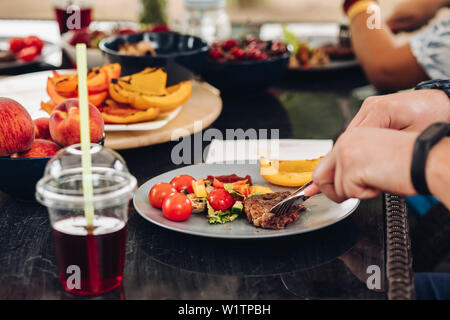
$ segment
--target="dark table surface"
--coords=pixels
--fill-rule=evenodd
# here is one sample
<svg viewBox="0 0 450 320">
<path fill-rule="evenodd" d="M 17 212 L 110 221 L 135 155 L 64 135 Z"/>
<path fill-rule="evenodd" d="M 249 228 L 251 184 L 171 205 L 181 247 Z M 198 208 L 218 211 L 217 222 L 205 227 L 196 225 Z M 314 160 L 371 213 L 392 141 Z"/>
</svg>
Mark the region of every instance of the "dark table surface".
<svg viewBox="0 0 450 320">
<path fill-rule="evenodd" d="M 361 203 L 357 210 L 348 218 L 330 227 L 303 235 L 267 240 L 219 240 L 186 235 L 163 229 L 146 221 L 137 214 L 131 204 L 128 227 L 125 274 L 122 288 L 94 299 L 333 299 L 386 299 L 386 230 L 383 198 L 379 197 Z M 307 139 L 336 138 L 356 112 L 364 96 L 372 93 L 370 88 L 360 88 L 368 84 L 359 67 L 341 71 L 311 74 L 288 74 L 281 83 L 267 91 L 244 95 L 223 95 L 223 112 L 211 126 L 222 131 L 235 128 L 280 129 L 280 138 L 300 138 Z M 33 201 L 20 201 L 0 192 L 0 299 L 79 299 L 63 291 L 58 280 L 53 243 L 47 210 Z M 140 184 L 159 174 L 177 168 L 170 160 L 170 151 L 177 141 L 143 148 L 119 151 Z M 366 282 L 374 265 L 379 268 L 381 289 L 377 290 L 368 289 Z"/>
</svg>

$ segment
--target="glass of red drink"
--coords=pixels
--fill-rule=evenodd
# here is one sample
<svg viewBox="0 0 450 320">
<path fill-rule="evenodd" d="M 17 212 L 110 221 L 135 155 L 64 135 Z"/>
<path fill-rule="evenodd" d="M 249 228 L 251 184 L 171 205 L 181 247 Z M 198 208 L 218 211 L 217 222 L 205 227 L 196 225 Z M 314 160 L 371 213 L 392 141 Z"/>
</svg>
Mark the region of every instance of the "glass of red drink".
<svg viewBox="0 0 450 320">
<path fill-rule="evenodd" d="M 86 28 L 89 26 L 92 20 L 92 14 L 93 0 L 52 0 L 52 2 L 55 12 L 56 19 L 60 30 L 60 35 L 70 30 Z"/>
<path fill-rule="evenodd" d="M 135 178 L 130 174 L 123 159 L 116 152 L 93 143 L 91 147 L 92 167 L 92 180 L 94 188 L 93 206 L 94 210 L 94 221 L 93 226 L 88 226 L 84 213 L 85 204 L 83 195 L 82 184 L 81 151 L 79 145 L 70 146 L 62 150 L 48 162 L 44 176 L 38 183 L 36 187 L 36 197 L 38 201 L 47 206 L 54 237 L 56 256 L 59 277 L 63 287 L 68 292 L 81 295 L 96 295 L 108 292 L 118 287 L 122 283 L 125 258 L 126 230 L 128 205 L 137 183 Z"/>
</svg>

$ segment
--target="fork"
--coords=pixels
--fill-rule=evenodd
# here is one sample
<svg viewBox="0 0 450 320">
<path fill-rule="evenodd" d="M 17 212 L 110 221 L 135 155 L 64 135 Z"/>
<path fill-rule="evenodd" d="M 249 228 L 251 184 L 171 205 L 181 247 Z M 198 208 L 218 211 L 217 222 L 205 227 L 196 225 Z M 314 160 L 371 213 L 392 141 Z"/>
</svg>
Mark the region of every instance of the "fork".
<svg viewBox="0 0 450 320">
<path fill-rule="evenodd" d="M 313 181 L 311 180 L 305 184 L 295 191 L 288 197 L 284 199 L 278 203 L 270 209 L 270 212 L 275 214 L 276 215 L 283 215 L 287 213 L 295 202 L 300 198 L 302 203 L 308 199 L 310 198 L 304 194 L 304 189 L 313 183 Z"/>
</svg>

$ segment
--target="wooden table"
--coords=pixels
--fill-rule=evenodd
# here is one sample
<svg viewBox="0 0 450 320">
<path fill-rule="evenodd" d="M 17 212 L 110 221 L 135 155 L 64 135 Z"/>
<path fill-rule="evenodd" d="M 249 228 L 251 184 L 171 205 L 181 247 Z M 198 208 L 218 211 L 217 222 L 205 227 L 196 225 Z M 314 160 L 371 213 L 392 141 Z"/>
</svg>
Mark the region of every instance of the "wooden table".
<svg viewBox="0 0 450 320">
<path fill-rule="evenodd" d="M 105 299 L 357 299 L 409 299 L 414 297 L 413 275 L 412 271 L 407 216 L 402 198 L 388 195 L 362 202 L 356 211 L 348 218 L 328 228 L 307 234 L 277 239 L 253 241 L 237 241 L 208 239 L 181 234 L 163 229 L 144 220 L 130 207 L 124 281 L 121 288 L 100 298 Z M 241 96 L 223 95 L 223 112 L 211 126 L 224 134 L 226 129 L 280 129 L 280 138 L 337 138 L 358 109 L 365 90 L 357 89 L 368 84 L 363 74 L 357 67 L 343 71 L 304 76 L 292 75 L 270 90 Z M 76 299 L 62 290 L 56 273 L 55 256 L 47 210 L 34 202 L 23 202 L 0 192 L 0 299 Z M 132 174 L 136 176 L 140 185 L 152 177 L 178 167 L 171 162 L 170 154 L 177 141 L 147 147 L 119 151 L 126 161 Z M 379 271 L 380 288 L 367 287 L 368 279 L 373 273 Z M 203 142 L 203 149 L 210 142 Z"/>
</svg>

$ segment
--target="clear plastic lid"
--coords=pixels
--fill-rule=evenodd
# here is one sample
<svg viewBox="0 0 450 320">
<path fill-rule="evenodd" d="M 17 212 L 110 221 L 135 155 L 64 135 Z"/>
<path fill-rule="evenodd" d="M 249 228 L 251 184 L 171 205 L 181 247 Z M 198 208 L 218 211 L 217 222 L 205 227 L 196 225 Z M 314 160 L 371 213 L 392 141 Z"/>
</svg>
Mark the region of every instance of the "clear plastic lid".
<svg viewBox="0 0 450 320">
<path fill-rule="evenodd" d="M 43 178 L 39 180 L 36 186 L 36 199 L 45 206 L 53 208 L 68 209 L 82 209 L 84 205 L 83 191 L 82 187 L 81 146 L 77 144 L 68 147 L 59 151 L 47 164 L 45 169 Z M 94 209 L 100 209 L 119 205 L 128 202 L 136 188 L 137 182 L 135 177 L 130 174 L 123 158 L 117 153 L 112 150 L 97 144 L 91 144 L 92 172 L 92 179 L 94 191 L 94 197 L 93 199 Z"/>
</svg>

